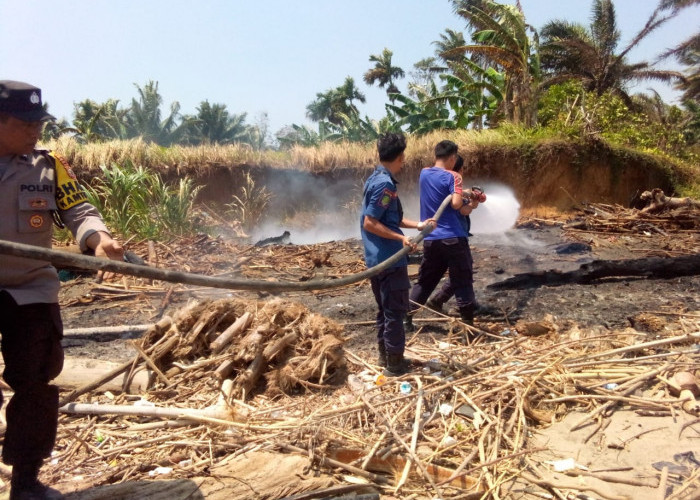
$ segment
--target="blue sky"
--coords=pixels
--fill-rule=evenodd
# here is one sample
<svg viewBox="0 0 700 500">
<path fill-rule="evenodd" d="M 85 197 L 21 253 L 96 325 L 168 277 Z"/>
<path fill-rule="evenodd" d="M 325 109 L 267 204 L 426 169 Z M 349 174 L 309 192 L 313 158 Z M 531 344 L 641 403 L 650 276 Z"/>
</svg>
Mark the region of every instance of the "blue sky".
<svg viewBox="0 0 700 500">
<path fill-rule="evenodd" d="M 290 123 L 307 124 L 305 109 L 318 93 L 340 85 L 349 75 L 368 98 L 360 112 L 376 119 L 384 115 L 385 91 L 364 85 L 362 74 L 370 68 L 369 54 L 380 54 L 385 47 L 394 52 L 394 63 L 409 73 L 418 60 L 434 55 L 434 42 L 446 28 L 463 29 L 464 25 L 447 0 L 356 0 L 343 2 L 324 0 L 211 0 L 189 1 L 181 0 L 115 1 L 99 0 L 0 0 L 0 79 L 24 80 L 42 87 L 44 97 L 54 115 L 72 120 L 73 104 L 87 98 L 100 102 L 117 97 L 125 107 L 136 94 L 135 83 L 142 86 L 150 80 L 156 80 L 164 100 L 164 111 L 174 100 L 180 101 L 182 113 L 193 114 L 201 101 L 226 104 L 231 113 L 248 113 L 247 123 L 254 124 L 262 113 L 267 113 L 271 133 Z M 650 59 L 690 36 L 700 25 L 700 8 L 693 7 L 663 27 L 630 54 L 630 60 Z M 592 0 L 520 0 L 529 23 L 538 28 L 551 19 L 559 18 L 588 25 Z M 615 0 L 618 22 L 624 44 L 636 34 L 657 4 L 657 0 Z M 669 101 L 676 96 L 668 87 L 653 83 L 643 85 L 640 91 L 652 85 Z"/>
</svg>

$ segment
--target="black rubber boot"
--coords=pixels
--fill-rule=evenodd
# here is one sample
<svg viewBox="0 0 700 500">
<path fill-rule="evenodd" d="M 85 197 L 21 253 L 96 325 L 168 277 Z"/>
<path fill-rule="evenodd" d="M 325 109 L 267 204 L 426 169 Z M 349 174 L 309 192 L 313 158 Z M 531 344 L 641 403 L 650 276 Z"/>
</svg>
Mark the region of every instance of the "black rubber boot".
<svg viewBox="0 0 700 500">
<path fill-rule="evenodd" d="M 39 470 L 43 461 L 33 461 L 35 462 L 22 463 L 14 465 L 13 467 L 9 500 L 59 500 L 65 498 L 59 491 L 44 485 L 38 479 Z"/>
<path fill-rule="evenodd" d="M 397 355 L 387 354 L 387 365 L 383 372 L 384 375 L 390 377 L 398 377 L 407 373 L 411 372 L 412 366 L 412 362 L 408 359 L 401 355 Z"/>
<path fill-rule="evenodd" d="M 460 307 L 459 312 L 461 321 L 471 326 L 475 325 L 474 324 L 474 306 L 470 306 L 466 307 Z"/>
<path fill-rule="evenodd" d="M 474 326 L 474 319 L 473 315 L 465 315 L 461 314 L 460 316 L 460 320 L 464 323 L 470 326 Z"/>
<path fill-rule="evenodd" d="M 378 350 L 377 365 L 381 367 L 386 367 L 387 365 L 387 357 L 386 348 L 384 343 L 378 343 Z"/>
</svg>

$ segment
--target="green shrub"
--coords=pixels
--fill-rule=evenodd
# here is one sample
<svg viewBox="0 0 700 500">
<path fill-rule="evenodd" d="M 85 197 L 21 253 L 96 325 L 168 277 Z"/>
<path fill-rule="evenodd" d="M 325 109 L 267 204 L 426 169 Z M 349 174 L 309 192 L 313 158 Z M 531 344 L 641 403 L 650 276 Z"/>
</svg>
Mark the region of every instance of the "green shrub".
<svg viewBox="0 0 700 500">
<path fill-rule="evenodd" d="M 128 160 L 124 166 L 114 165 L 110 167 L 101 166 L 102 176 L 95 180 L 92 187 L 87 187 L 88 200 L 99 209 L 109 227 L 126 238 L 137 237 L 141 239 L 161 239 L 171 236 L 183 236 L 195 233 L 199 229 L 192 216 L 194 199 L 200 188 L 195 186 L 192 180 L 186 177 L 180 180 L 178 185 L 173 187 L 164 183 L 158 174 L 149 171 L 142 167 L 135 167 Z"/>
</svg>

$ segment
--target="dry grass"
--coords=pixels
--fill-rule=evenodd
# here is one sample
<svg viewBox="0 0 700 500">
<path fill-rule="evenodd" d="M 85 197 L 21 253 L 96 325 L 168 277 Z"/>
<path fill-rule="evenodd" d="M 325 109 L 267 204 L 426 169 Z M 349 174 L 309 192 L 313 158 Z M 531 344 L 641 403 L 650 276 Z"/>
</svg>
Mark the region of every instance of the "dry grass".
<svg viewBox="0 0 700 500">
<path fill-rule="evenodd" d="M 234 169 L 244 167 L 261 167 L 298 170 L 318 174 L 333 173 L 338 170 L 356 169 L 362 176 L 378 162 L 375 143 L 324 143 L 317 147 L 293 147 L 290 151 L 255 150 L 245 145 L 161 146 L 145 142 L 139 139 L 82 144 L 71 138 L 65 137 L 43 145 L 59 152 L 84 175 L 98 175 L 100 166 L 123 165 L 127 160 L 136 166 L 142 166 L 166 176 L 188 175 L 194 178 L 207 175 L 216 169 Z M 468 158 L 483 158 L 484 151 L 503 160 L 515 154 L 520 158 L 516 163 L 547 164 L 564 152 L 585 157 L 590 161 L 596 161 L 596 148 L 574 143 L 559 137 L 541 135 L 536 131 L 529 131 L 512 127 L 504 127 L 497 130 L 476 131 L 472 130 L 442 131 L 408 139 L 405 171 L 409 177 L 434 162 L 433 147 L 441 140 L 448 139 L 457 143 L 462 153 Z M 617 163 L 635 162 L 646 165 L 661 165 L 674 172 L 678 191 L 687 197 L 700 193 L 700 178 L 698 165 L 685 165 L 667 158 L 662 158 L 632 150 L 623 150 L 612 147 L 604 147 L 608 155 L 615 157 Z"/>
<path fill-rule="evenodd" d="M 374 143 L 363 144 L 343 142 L 335 143 L 324 143 L 317 147 L 294 146 L 290 151 L 256 151 L 245 145 L 215 145 L 162 147 L 139 139 L 82 144 L 70 137 L 63 137 L 48 143 L 43 146 L 58 151 L 71 163 L 91 171 L 101 165 L 122 164 L 129 160 L 135 165 L 139 165 L 158 171 L 175 169 L 192 174 L 220 166 L 263 166 L 279 168 L 291 168 L 318 173 L 348 168 L 372 168 L 377 162 L 376 147 Z M 454 140 L 462 149 L 468 150 L 482 145 L 508 142 L 502 135 L 494 131 L 447 131 L 419 137 L 410 137 L 408 141 L 407 162 L 409 168 L 420 168 L 432 163 L 434 145 L 442 139 Z"/>
<path fill-rule="evenodd" d="M 43 146 L 58 151 L 73 165 L 79 166 L 83 172 L 96 173 L 101 165 L 109 166 L 113 164 L 123 165 L 128 161 L 137 166 L 142 166 L 160 173 L 168 173 L 174 169 L 178 173 L 196 175 L 209 169 L 224 166 L 259 165 L 270 165 L 272 160 L 278 161 L 275 157 L 280 155 L 276 152 L 256 151 L 248 146 L 229 145 L 179 146 L 164 147 L 138 139 L 82 144 L 72 138 L 62 137 Z"/>
</svg>

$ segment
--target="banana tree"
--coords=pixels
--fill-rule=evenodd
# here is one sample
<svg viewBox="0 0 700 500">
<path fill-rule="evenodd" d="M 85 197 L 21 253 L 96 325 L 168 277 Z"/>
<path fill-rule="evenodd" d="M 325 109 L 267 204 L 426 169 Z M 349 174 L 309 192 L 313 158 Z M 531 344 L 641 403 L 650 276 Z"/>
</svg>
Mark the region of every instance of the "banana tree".
<svg viewBox="0 0 700 500">
<path fill-rule="evenodd" d="M 411 89 L 417 96 L 416 100 L 401 94 L 394 95 L 398 104 L 385 104 L 388 115 L 396 117 L 396 126 L 407 128 L 407 132 L 421 135 L 433 131 L 443 129 L 454 129 L 458 127 L 456 121 L 450 117 L 450 110 L 445 104 L 445 99 L 433 81 L 427 88 L 417 87 Z"/>
</svg>

